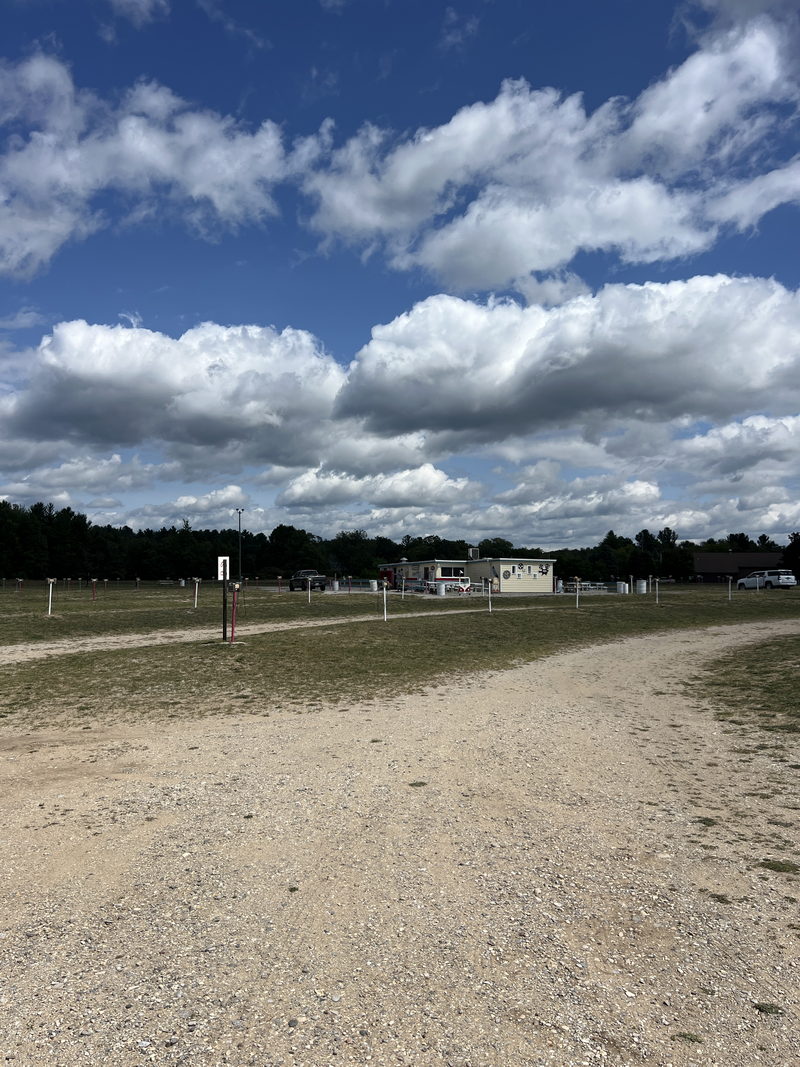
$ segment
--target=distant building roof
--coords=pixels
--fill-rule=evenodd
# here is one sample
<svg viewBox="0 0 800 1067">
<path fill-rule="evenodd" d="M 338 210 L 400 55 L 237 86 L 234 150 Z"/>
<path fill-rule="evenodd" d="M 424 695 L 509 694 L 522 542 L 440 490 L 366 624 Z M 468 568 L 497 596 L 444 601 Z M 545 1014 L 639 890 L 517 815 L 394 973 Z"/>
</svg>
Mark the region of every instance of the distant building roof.
<svg viewBox="0 0 800 1067">
<path fill-rule="evenodd" d="M 532 564 L 545 562 L 550 563 L 556 563 L 555 559 L 544 557 L 519 557 L 504 556 L 500 557 L 469 557 L 457 559 L 443 559 L 409 560 L 404 559 L 394 563 L 380 563 L 379 568 L 387 568 L 400 566 L 441 564 L 450 565 L 463 565 L 468 563 L 491 562 Z"/>
<path fill-rule="evenodd" d="M 738 576 L 753 570 L 779 567 L 782 563 L 783 556 L 782 551 L 776 552 L 699 552 L 693 553 L 695 575 L 699 576 L 722 575 Z"/>
<path fill-rule="evenodd" d="M 477 559 L 470 560 L 469 562 L 497 562 L 520 563 L 547 562 L 551 563 L 558 562 L 554 559 L 546 557 L 524 557 L 500 556 L 498 557 L 481 557 Z"/>
<path fill-rule="evenodd" d="M 408 560 L 404 558 L 397 562 L 391 563 L 388 562 L 379 564 L 379 567 L 384 568 L 393 567 L 397 566 L 442 564 L 447 565 L 462 565 L 466 563 L 467 559 L 462 557 L 458 559 L 444 559 L 436 558 L 420 560 Z"/>
</svg>

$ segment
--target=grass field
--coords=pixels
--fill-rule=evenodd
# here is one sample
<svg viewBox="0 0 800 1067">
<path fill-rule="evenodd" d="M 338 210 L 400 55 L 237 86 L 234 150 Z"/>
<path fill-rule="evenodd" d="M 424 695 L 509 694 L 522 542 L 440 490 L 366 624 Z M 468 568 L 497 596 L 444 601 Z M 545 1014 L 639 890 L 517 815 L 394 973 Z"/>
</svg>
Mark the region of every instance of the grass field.
<svg viewBox="0 0 800 1067">
<path fill-rule="evenodd" d="M 307 622 L 308 628 L 240 635 L 232 646 L 221 641 L 221 595 L 215 587 L 202 587 L 197 610 L 193 607 L 194 588 L 100 589 L 94 602 L 90 590 L 60 592 L 48 618 L 46 587 L 29 585 L 20 594 L 7 588 L 0 598 L 0 640 L 7 645 L 197 629 L 197 641 L 71 653 L 0 668 L 0 718 L 21 727 L 84 724 L 94 720 L 131 721 L 236 712 L 266 715 L 281 710 L 303 711 L 323 701 L 342 705 L 388 693 L 412 692 L 426 685 L 502 669 L 577 646 L 598 645 L 620 637 L 669 629 L 800 618 L 800 590 L 734 593 L 729 602 L 726 586 L 662 589 L 658 605 L 653 595 L 586 595 L 576 610 L 575 597 L 495 598 L 491 615 L 484 598 L 388 597 L 389 622 L 384 624 L 381 594 L 313 594 L 310 605 L 305 594 L 248 590 L 238 619 L 241 626 Z M 773 728 L 796 729 L 800 639 L 784 638 L 765 648 L 759 644 L 715 665 L 702 682 L 703 693 L 734 721 L 759 720 Z M 340 621 L 367 614 L 370 621 Z"/>
<path fill-rule="evenodd" d="M 719 720 L 742 726 L 758 726 L 775 734 L 800 733 L 800 636 L 785 636 L 767 643 L 758 643 L 714 660 L 707 666 L 705 676 L 698 684 L 698 691 L 717 708 L 716 716 Z"/>
<path fill-rule="evenodd" d="M 21 594 L 8 587 L 0 596 L 0 644 L 10 644 L 100 635 L 115 635 L 218 626 L 221 634 L 221 593 L 214 583 L 201 586 L 196 610 L 194 606 L 194 587 L 144 585 L 137 591 L 127 584 L 118 589 L 111 583 L 107 591 L 99 589 L 93 602 L 91 589 L 65 591 L 60 586 L 54 597 L 51 617 L 47 613 L 48 602 L 46 585 L 26 583 Z M 323 620 L 328 618 L 382 611 L 382 596 L 359 593 L 332 595 L 313 591 L 310 606 L 305 592 L 275 592 L 252 587 L 240 599 L 239 623 L 288 622 L 309 618 Z M 418 610 L 421 600 L 423 608 L 432 598 L 392 599 L 392 612 Z M 436 605 L 447 608 L 463 607 L 465 603 L 457 598 L 439 598 Z"/>
</svg>

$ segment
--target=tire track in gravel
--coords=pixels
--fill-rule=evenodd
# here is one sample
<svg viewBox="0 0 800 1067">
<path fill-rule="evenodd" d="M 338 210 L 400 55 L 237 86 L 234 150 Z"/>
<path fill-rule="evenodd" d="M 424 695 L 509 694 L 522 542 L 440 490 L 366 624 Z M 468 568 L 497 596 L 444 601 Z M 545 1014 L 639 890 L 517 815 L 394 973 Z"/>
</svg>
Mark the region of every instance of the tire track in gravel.
<svg viewBox="0 0 800 1067">
<path fill-rule="evenodd" d="M 797 630 L 797 622 L 651 635 L 570 651 L 515 669 L 428 690 L 268 719 L 229 718 L 22 735 L 0 765 L 0 1006 L 0 1051 L 27 1067 L 76 1067 L 84 1063 L 283 1067 L 444 1067 L 693 1067 L 734 1064 L 787 1067 L 800 1055 L 795 910 L 798 878 L 759 868 L 764 827 L 778 815 L 788 854 L 798 855 L 800 828 L 790 772 L 800 759 L 795 738 L 787 737 L 785 759 L 761 749 L 741 763 L 742 732 L 699 712 L 682 687 L 708 658 L 734 647 Z M 778 771 L 786 784 L 776 796 L 760 798 L 765 781 Z M 779 1014 L 761 1014 L 757 1002 L 776 1004 Z M 697 820 L 709 811 L 718 821 L 705 829 Z"/>
</svg>

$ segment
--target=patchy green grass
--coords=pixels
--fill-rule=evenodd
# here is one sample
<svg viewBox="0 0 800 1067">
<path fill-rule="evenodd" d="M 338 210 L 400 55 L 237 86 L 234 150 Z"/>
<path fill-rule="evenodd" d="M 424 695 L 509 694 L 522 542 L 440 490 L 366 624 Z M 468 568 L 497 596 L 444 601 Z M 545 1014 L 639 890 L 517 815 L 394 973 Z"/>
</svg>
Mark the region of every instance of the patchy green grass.
<svg viewBox="0 0 800 1067">
<path fill-rule="evenodd" d="M 197 611 L 193 607 L 193 588 L 157 587 L 140 591 L 109 589 L 92 602 L 90 592 L 59 595 L 54 618 L 46 617 L 46 594 L 42 589 L 0 595 L 0 639 L 8 643 L 197 628 L 197 641 L 63 655 L 0 668 L 0 717 L 23 726 L 66 725 L 96 720 L 129 721 L 182 718 L 229 712 L 265 715 L 280 711 L 306 711 L 326 701 L 340 706 L 394 694 L 506 668 L 558 652 L 630 636 L 688 627 L 798 617 L 800 591 L 757 596 L 738 595 L 730 603 L 720 588 L 662 590 L 658 606 L 650 596 L 585 596 L 576 610 L 573 597 L 494 598 L 492 615 L 481 598 L 389 597 L 389 623 L 383 623 L 381 594 L 313 594 L 309 605 L 306 595 L 249 590 L 242 606 L 239 624 L 313 623 L 312 627 L 281 630 L 255 635 L 241 633 L 235 644 L 221 642 L 221 598 L 217 588 L 202 587 Z"/>
<path fill-rule="evenodd" d="M 800 635 L 781 637 L 739 648 L 709 663 L 701 678 L 692 685 L 694 692 L 712 705 L 719 720 L 742 726 L 754 726 L 778 734 L 800 733 Z"/>
<path fill-rule="evenodd" d="M 137 591 L 128 584 L 99 586 L 96 601 L 92 601 L 90 589 L 71 587 L 68 593 L 60 583 L 53 604 L 53 615 L 47 616 L 47 584 L 30 582 L 17 594 L 9 582 L 0 594 L 0 644 L 9 644 L 74 637 L 127 634 L 191 628 L 221 627 L 221 593 L 216 583 L 204 583 L 200 588 L 198 607 L 194 609 L 194 587 L 147 585 Z M 585 633 L 601 636 L 607 624 L 618 634 L 683 626 L 744 622 L 776 618 L 797 618 L 800 605 L 800 588 L 756 596 L 737 594 L 730 603 L 720 587 L 677 587 L 661 594 L 658 606 L 651 595 L 609 596 L 584 596 L 576 610 L 573 597 L 493 597 L 494 613 L 535 610 L 547 626 L 551 620 L 569 619 Z M 314 619 L 318 621 L 363 614 L 382 616 L 383 598 L 381 593 L 312 593 L 310 604 L 305 593 L 276 592 L 252 586 L 240 599 L 239 623 L 275 623 Z M 438 597 L 388 595 L 389 615 L 429 612 L 487 610 L 487 600 L 476 595 L 469 597 Z"/>
<path fill-rule="evenodd" d="M 785 1014 L 785 1009 L 781 1006 L 777 1004 L 769 1002 L 756 1002 L 753 1006 L 759 1013 L 767 1015 L 781 1015 Z"/>
<path fill-rule="evenodd" d="M 194 607 L 194 587 L 148 585 L 136 590 L 128 583 L 119 587 L 110 582 L 107 589 L 101 586 L 93 602 L 91 588 L 78 589 L 76 584 L 67 591 L 60 583 L 49 616 L 46 584 L 29 582 L 19 594 L 8 584 L 0 596 L 0 644 L 8 645 L 82 637 L 107 636 L 177 630 L 219 628 L 222 632 L 222 596 L 220 587 L 212 582 L 200 585 L 197 608 Z M 306 593 L 277 592 L 252 586 L 239 599 L 238 624 L 286 623 L 311 619 L 320 621 L 365 614 L 383 615 L 383 594 L 368 593 L 338 594 L 312 592 L 310 604 Z M 396 615 L 422 610 L 458 610 L 470 605 L 470 598 L 410 597 L 403 598 L 391 597 L 391 611 Z"/>
<path fill-rule="evenodd" d="M 759 866 L 766 869 L 779 873 L 800 874 L 800 864 L 793 861 L 769 859 L 766 859 L 760 862 Z"/>
</svg>

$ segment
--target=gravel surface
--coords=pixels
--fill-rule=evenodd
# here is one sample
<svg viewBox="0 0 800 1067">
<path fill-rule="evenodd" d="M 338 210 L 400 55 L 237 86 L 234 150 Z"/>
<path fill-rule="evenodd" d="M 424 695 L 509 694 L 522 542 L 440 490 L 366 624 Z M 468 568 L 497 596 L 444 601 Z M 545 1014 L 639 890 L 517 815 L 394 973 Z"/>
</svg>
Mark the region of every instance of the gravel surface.
<svg viewBox="0 0 800 1067">
<path fill-rule="evenodd" d="M 222 1064 L 297 1067 L 347 1064 L 554 1067 L 646 1064 L 793 1067 L 799 1063 L 800 877 L 760 866 L 765 859 L 800 860 L 799 744 L 721 724 L 684 694 L 683 684 L 709 655 L 793 629 L 778 623 L 651 636 L 560 655 L 517 669 L 404 698 L 384 697 L 341 710 L 108 727 L 54 734 L 0 728 L 0 1056 L 18 1065 Z"/>
</svg>

